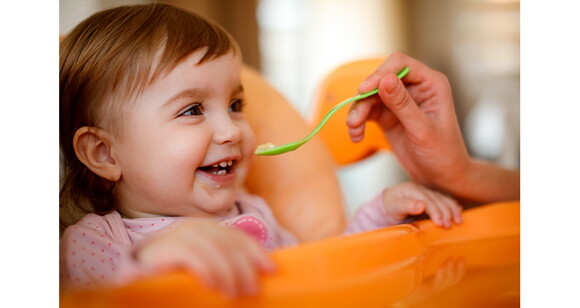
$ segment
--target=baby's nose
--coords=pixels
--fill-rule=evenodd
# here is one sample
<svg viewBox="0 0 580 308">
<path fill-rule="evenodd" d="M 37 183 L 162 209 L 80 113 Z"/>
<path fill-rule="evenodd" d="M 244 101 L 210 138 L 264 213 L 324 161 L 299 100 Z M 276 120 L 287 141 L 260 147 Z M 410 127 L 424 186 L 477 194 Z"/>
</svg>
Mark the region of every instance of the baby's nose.
<svg viewBox="0 0 580 308">
<path fill-rule="evenodd" d="M 238 124 L 237 124 L 229 117 L 226 121 L 220 121 L 220 123 L 216 123 L 215 128 L 214 138 L 215 142 L 219 144 L 230 143 L 236 143 L 240 141 L 241 135 L 241 129 Z"/>
</svg>

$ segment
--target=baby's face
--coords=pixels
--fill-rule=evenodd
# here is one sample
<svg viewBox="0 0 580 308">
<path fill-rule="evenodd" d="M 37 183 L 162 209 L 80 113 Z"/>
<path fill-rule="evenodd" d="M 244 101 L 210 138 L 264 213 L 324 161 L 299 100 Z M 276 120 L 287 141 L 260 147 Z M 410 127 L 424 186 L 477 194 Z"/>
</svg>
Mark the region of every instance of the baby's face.
<svg viewBox="0 0 580 308">
<path fill-rule="evenodd" d="M 115 187 L 115 194 L 118 199 L 121 212 L 130 217 L 148 217 L 156 215 L 210 217 L 227 213 L 234 205 L 235 197 L 245 178 L 255 145 L 255 138 L 242 110 L 245 101 L 241 80 L 241 60 L 231 53 L 196 66 L 203 53 L 197 51 L 144 91 L 135 103 L 125 110 L 121 134 L 116 140 L 113 150 L 122 170 L 122 175 Z"/>
</svg>

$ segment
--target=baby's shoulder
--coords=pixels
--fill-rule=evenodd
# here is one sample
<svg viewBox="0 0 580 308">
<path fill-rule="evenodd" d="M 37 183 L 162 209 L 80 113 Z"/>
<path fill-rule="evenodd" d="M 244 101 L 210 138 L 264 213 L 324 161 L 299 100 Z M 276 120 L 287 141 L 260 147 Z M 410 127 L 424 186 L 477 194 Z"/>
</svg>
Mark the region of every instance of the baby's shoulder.
<svg viewBox="0 0 580 308">
<path fill-rule="evenodd" d="M 118 233 L 119 229 L 124 229 L 124 224 L 119 212 L 113 211 L 104 215 L 99 215 L 92 213 L 87 214 L 83 218 L 73 225 L 69 226 L 64 232 L 61 240 L 64 240 L 81 237 L 85 238 L 96 237 L 114 237 L 114 234 Z"/>
</svg>

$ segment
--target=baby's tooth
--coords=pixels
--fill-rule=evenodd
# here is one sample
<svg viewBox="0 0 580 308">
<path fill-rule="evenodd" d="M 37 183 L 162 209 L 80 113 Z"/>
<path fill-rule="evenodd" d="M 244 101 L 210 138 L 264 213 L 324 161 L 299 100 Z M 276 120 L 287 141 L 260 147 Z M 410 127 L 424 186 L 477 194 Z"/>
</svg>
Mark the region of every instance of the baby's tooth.
<svg viewBox="0 0 580 308">
<path fill-rule="evenodd" d="M 217 168 L 218 166 L 218 164 L 213 164 L 212 167 Z"/>
<path fill-rule="evenodd" d="M 228 166 L 228 163 L 224 161 L 223 161 L 218 164 L 222 167 L 224 167 Z"/>
<path fill-rule="evenodd" d="M 226 174 L 226 170 L 220 170 L 216 173 L 219 175 L 223 175 Z"/>
<path fill-rule="evenodd" d="M 227 164 L 228 166 L 232 166 L 233 162 L 232 161 L 228 161 Z"/>
</svg>

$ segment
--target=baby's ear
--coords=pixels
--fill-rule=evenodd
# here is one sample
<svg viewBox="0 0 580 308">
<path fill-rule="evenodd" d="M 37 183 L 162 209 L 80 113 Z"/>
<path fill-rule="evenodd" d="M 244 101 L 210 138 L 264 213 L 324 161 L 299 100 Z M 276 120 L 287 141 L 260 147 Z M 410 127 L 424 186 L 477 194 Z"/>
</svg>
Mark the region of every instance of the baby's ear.
<svg viewBox="0 0 580 308">
<path fill-rule="evenodd" d="M 77 156 L 80 161 L 95 174 L 110 181 L 115 182 L 119 180 L 121 176 L 121 170 L 120 166 L 115 160 L 112 154 L 112 146 L 111 139 L 106 131 L 102 129 L 94 127 L 87 127 L 85 126 L 78 129 L 75 133 L 73 140 L 73 145 Z"/>
</svg>

